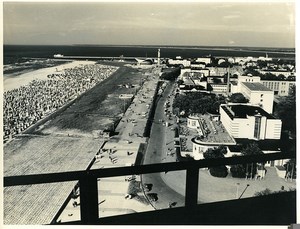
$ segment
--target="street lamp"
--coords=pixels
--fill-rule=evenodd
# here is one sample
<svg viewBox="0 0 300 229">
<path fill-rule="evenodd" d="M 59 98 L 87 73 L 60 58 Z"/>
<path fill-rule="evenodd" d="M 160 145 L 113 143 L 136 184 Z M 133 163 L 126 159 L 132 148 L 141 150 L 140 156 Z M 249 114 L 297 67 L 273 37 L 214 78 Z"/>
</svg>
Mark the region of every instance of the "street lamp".
<svg viewBox="0 0 300 229">
<path fill-rule="evenodd" d="M 245 192 L 246 190 L 250 185 L 251 184 L 247 184 L 247 185 L 241 194 L 239 198 L 240 200 L 241 198 Z"/>
</svg>

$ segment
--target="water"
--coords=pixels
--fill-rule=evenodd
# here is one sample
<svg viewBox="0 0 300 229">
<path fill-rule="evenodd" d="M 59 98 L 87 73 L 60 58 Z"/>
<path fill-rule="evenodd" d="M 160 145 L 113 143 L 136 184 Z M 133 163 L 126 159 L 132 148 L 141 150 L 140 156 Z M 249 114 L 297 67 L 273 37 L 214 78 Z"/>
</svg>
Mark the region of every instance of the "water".
<svg viewBox="0 0 300 229">
<path fill-rule="evenodd" d="M 261 56 L 265 56 L 267 52 L 269 57 L 278 58 L 288 58 L 295 59 L 295 50 L 293 49 L 260 48 L 230 47 L 229 48 L 223 47 L 209 47 L 201 46 L 178 47 L 180 46 L 173 47 L 163 46 L 165 47 L 157 46 L 104 46 L 80 45 L 44 46 L 36 45 L 38 46 L 18 45 L 4 45 L 3 52 L 4 50 L 4 64 L 11 64 L 26 61 L 26 58 L 53 58 L 53 54 L 62 54 L 65 56 L 88 56 L 111 57 L 117 57 L 122 55 L 125 57 L 157 57 L 157 48 L 161 48 L 161 58 L 175 58 L 176 56 L 180 56 L 184 58 L 193 58 L 211 55 L 214 56 L 237 56 L 241 57 L 250 56 L 256 57 Z"/>
</svg>

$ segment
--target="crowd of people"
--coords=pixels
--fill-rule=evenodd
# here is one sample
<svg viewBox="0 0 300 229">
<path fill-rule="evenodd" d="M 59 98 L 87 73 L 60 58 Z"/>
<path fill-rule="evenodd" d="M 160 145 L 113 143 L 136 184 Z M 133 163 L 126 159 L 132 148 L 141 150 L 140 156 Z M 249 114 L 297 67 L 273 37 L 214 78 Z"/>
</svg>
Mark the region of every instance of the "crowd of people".
<svg viewBox="0 0 300 229">
<path fill-rule="evenodd" d="M 36 122 L 77 97 L 81 94 L 90 89 L 100 82 L 107 78 L 118 69 L 118 67 L 95 64 L 89 64 L 67 69 L 63 71 L 48 75 L 46 80 L 33 80 L 27 85 L 5 92 L 3 98 L 3 120 L 4 142 L 6 142 L 17 134 L 19 134 L 27 128 Z"/>
</svg>

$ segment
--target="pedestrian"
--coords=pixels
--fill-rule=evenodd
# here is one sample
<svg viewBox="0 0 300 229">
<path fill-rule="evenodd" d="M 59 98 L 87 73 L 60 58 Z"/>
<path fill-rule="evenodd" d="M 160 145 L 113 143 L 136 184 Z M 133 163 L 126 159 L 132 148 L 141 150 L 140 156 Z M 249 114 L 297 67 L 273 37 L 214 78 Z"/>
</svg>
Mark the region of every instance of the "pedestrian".
<svg viewBox="0 0 300 229">
<path fill-rule="evenodd" d="M 78 205 L 77 201 L 74 201 L 73 203 L 73 207 L 77 207 Z"/>
</svg>

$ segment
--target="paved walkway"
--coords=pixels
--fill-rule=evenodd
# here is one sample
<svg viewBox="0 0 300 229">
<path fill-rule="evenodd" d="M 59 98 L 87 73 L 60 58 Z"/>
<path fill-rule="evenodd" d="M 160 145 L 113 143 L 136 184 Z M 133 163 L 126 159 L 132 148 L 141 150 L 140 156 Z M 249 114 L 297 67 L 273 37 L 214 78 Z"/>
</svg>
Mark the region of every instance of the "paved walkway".
<svg viewBox="0 0 300 229">
<path fill-rule="evenodd" d="M 118 132 L 118 135 L 111 137 L 102 148 L 100 156 L 96 160 L 91 169 L 96 169 L 114 167 L 130 166 L 135 162 L 138 150 L 141 143 L 146 143 L 146 139 L 143 135 L 146 123 L 150 105 L 151 105 L 158 80 L 158 75 L 161 69 L 153 69 L 151 74 L 150 74 L 137 94 L 121 120 L 115 131 Z M 120 177 L 104 178 L 99 179 L 98 184 L 99 216 L 102 217 L 154 210 L 145 197 L 141 185 L 141 180 L 140 176 L 136 176 L 134 184 L 135 183 L 137 191 L 136 196 L 131 199 L 125 197 L 128 192 L 130 182 L 125 181 L 125 176 Z M 80 208 L 73 206 L 73 200 L 71 200 L 57 221 L 65 222 L 79 220 L 80 220 Z M 80 198 L 76 198 L 76 202 L 80 205 Z"/>
</svg>

